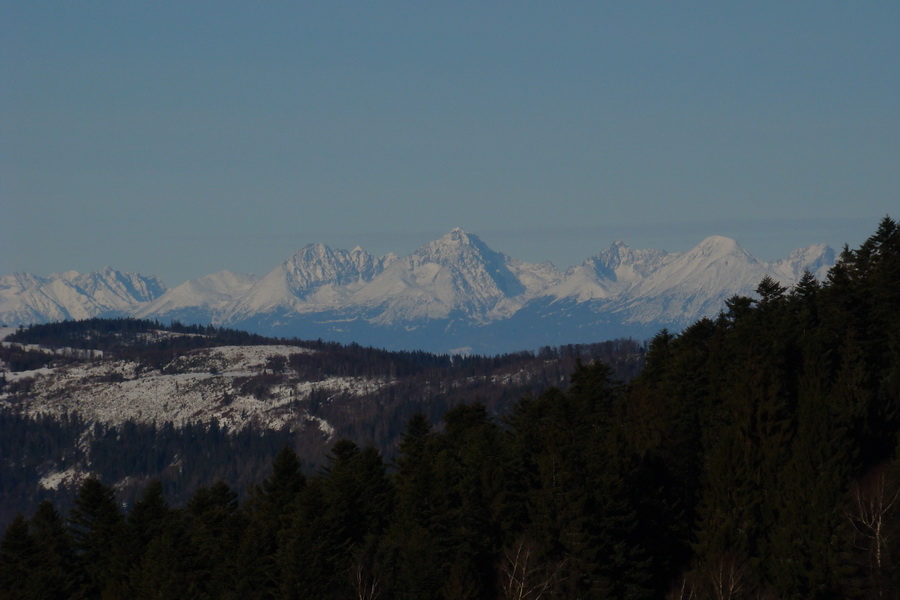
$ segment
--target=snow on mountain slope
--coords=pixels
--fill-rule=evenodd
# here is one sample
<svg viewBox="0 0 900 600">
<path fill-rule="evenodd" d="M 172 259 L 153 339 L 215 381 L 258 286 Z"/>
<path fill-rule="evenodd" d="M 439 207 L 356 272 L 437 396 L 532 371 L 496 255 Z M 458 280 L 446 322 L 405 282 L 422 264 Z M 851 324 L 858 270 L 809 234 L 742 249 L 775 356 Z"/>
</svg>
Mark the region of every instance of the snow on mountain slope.
<svg viewBox="0 0 900 600">
<path fill-rule="evenodd" d="M 9 325 L 15 325 L 56 320 L 89 318 L 103 314 L 124 313 L 163 294 L 167 288 L 159 279 L 132 273 L 124 273 L 108 267 L 101 271 L 83 274 L 72 271 L 44 278 L 26 274 L 15 274 L 0 278 L 0 320 Z"/>
<path fill-rule="evenodd" d="M 779 274 L 778 279 L 784 282 L 797 282 L 806 270 L 812 273 L 817 279 L 822 280 L 826 278 L 828 271 L 835 263 L 835 251 L 823 243 L 796 250 L 787 258 L 772 264 L 773 269 Z"/>
<path fill-rule="evenodd" d="M 632 249 L 620 240 L 563 274 L 551 264 L 529 264 L 490 249 L 480 238 L 457 228 L 401 259 L 392 254 L 378 259 L 359 247 L 349 251 L 332 249 L 322 244 L 308 244 L 260 279 L 223 272 L 190 281 L 166 292 L 159 280 L 108 270 L 86 275 L 70 272 L 45 279 L 22 273 L 0 278 L 0 324 L 16 324 L 123 314 L 231 326 L 269 335 L 306 337 L 365 343 L 397 349 L 428 349 L 439 352 L 468 345 L 482 352 L 514 348 L 525 326 L 533 332 L 532 339 L 558 332 L 590 332 L 591 340 L 639 324 L 641 333 L 655 326 L 675 329 L 705 316 L 715 316 L 732 294 L 752 295 L 759 282 L 767 275 L 790 287 L 806 270 L 823 279 L 834 262 L 834 251 L 820 244 L 797 250 L 786 259 L 769 263 L 755 258 L 729 237 L 711 236 L 686 253 L 671 253 L 649 249 Z"/>
<path fill-rule="evenodd" d="M 528 298 L 537 294 L 558 277 L 552 265 L 530 265 L 492 250 L 477 237 L 457 227 L 444 236 L 418 249 L 410 256 L 396 260 L 368 285 L 356 293 L 350 301 L 360 307 L 377 310 L 376 323 L 386 324 L 427 319 L 443 319 L 458 315 L 477 321 L 484 322 L 513 313 Z"/>
<path fill-rule="evenodd" d="M 747 264 L 738 264 L 754 260 L 732 240 L 717 235 L 706 239 L 688 253 L 667 253 L 656 250 L 634 250 L 619 240 L 608 248 L 569 271 L 559 284 L 548 290 L 547 295 L 559 298 L 572 298 L 582 301 L 623 297 L 651 297 L 686 284 L 694 283 L 705 286 L 712 280 L 722 287 L 732 285 L 733 276 L 744 271 Z"/>
<path fill-rule="evenodd" d="M 634 282 L 630 295 L 650 298 L 681 289 L 690 290 L 695 294 L 708 295 L 722 289 L 742 289 L 748 280 L 753 280 L 753 287 L 768 273 L 768 267 L 753 257 L 732 239 L 720 236 L 710 236 L 685 254 L 668 254 L 648 276 Z"/>
<path fill-rule="evenodd" d="M 632 250 L 619 242 L 568 273 L 566 278 L 547 293 L 559 299 L 567 298 L 581 302 L 603 300 L 603 312 L 618 313 L 625 322 L 686 324 L 705 316 L 713 316 L 723 308 L 725 299 L 737 294 L 752 296 L 759 282 L 767 275 L 789 286 L 796 282 L 806 269 L 822 277 L 833 262 L 833 254 L 824 244 L 795 251 L 788 259 L 774 263 L 766 263 L 755 258 L 734 240 L 723 236 L 710 236 L 686 253 L 666 253 L 654 250 Z"/>
<path fill-rule="evenodd" d="M 713 316 L 724 307 L 724 300 L 736 294 L 751 295 L 760 281 L 767 276 L 776 276 L 770 267 L 752 256 L 732 239 L 719 236 L 713 236 L 704 240 L 693 249 L 683 254 L 669 254 L 652 274 L 636 283 L 628 290 L 627 297 L 621 304 L 628 307 L 629 320 L 645 323 L 656 321 L 678 323 L 687 323 L 704 316 Z"/>
<path fill-rule="evenodd" d="M 647 277 L 661 267 L 669 255 L 663 251 L 651 249 L 631 249 L 624 241 L 616 241 L 607 248 L 584 263 L 591 266 L 595 269 L 598 276 L 605 277 L 621 283 L 630 283 Z"/>
<path fill-rule="evenodd" d="M 224 310 L 220 316 L 221 322 L 236 322 L 259 314 L 277 311 L 302 312 L 337 306 L 380 273 L 396 258 L 393 254 L 378 259 L 358 246 L 352 250 L 332 249 L 322 244 L 310 244 L 300 250 L 253 285 L 245 294 Z"/>
<path fill-rule="evenodd" d="M 134 273 L 124 273 L 106 266 L 102 271 L 80 275 L 71 271 L 60 277 L 102 306 L 127 306 L 139 302 L 151 301 L 166 291 L 166 286 L 157 278 L 144 276 Z"/>
<path fill-rule="evenodd" d="M 612 279 L 605 277 L 598 272 L 598 266 L 591 258 L 581 265 L 571 268 L 562 280 L 547 290 L 546 295 L 559 299 L 568 298 L 581 302 L 612 297 L 621 291 L 624 286 Z"/>
<path fill-rule="evenodd" d="M 186 310 L 197 309 L 208 311 L 211 316 L 248 292 L 255 283 L 259 281 L 259 277 L 224 270 L 217 273 L 191 280 L 168 290 L 162 295 L 150 302 L 143 304 L 133 315 L 138 318 L 155 317 L 166 317 Z"/>
<path fill-rule="evenodd" d="M 0 315 L 3 323 L 10 325 L 16 325 L 47 320 L 58 320 L 66 318 L 66 311 L 43 292 L 40 288 L 49 283 L 49 280 L 25 273 L 17 273 L 0 277 Z"/>
<path fill-rule="evenodd" d="M 102 361 L 55 369 L 3 373 L 8 380 L 33 379 L 27 398 L 14 398 L 0 393 L 0 408 L 8 409 L 15 403 L 16 409 L 28 415 L 45 415 L 77 414 L 87 420 L 117 425 L 129 420 L 146 423 L 207 423 L 214 419 L 225 428 L 236 430 L 254 424 L 273 429 L 313 426 L 329 437 L 335 431 L 330 424 L 306 411 L 306 402 L 315 391 L 353 395 L 371 391 L 388 381 L 347 377 L 332 377 L 314 381 L 290 378 L 272 387 L 262 400 L 246 390 L 244 382 L 264 372 L 270 357 L 312 352 L 295 346 L 265 345 L 260 346 L 227 346 L 192 351 L 180 357 L 163 371 L 142 369 L 135 363 L 127 361 Z"/>
</svg>

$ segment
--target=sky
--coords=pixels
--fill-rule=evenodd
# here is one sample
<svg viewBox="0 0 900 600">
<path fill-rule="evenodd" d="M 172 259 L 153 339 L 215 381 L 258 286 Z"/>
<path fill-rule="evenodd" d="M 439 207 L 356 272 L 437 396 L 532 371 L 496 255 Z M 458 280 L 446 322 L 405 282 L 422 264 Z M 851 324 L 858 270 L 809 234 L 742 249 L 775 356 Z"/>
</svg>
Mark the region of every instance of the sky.
<svg viewBox="0 0 900 600">
<path fill-rule="evenodd" d="M 685 252 L 709 235 L 729 235 L 758 257 L 771 261 L 812 243 L 857 247 L 886 215 L 900 216 L 900 1 L 619 2 L 394 2 L 301 2 L 155 1 L 35 2 L 0 0 L 0 275 L 23 271 L 44 276 L 73 269 L 85 273 L 106 267 L 158 276 L 170 286 L 224 269 L 263 275 L 307 243 L 404 255 L 458 226 L 477 235 L 494 249 L 529 262 L 551 261 L 562 269 L 575 265 L 619 239 L 634 247 Z"/>
</svg>

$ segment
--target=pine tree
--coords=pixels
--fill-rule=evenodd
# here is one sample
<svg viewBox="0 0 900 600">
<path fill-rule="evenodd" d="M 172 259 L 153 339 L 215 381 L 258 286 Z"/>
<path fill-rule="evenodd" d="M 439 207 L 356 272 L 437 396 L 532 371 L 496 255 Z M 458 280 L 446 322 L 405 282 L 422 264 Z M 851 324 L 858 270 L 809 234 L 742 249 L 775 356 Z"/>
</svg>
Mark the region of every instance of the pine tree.
<svg viewBox="0 0 900 600">
<path fill-rule="evenodd" d="M 299 496 L 306 484 L 298 455 L 286 445 L 273 460 L 271 474 L 261 483 L 253 487 L 244 508 L 247 518 L 247 524 L 242 536 L 237 564 L 239 585 L 236 591 L 242 598 L 275 598 L 282 578 L 277 557 L 280 537 L 284 537 L 290 527 Z"/>
<path fill-rule="evenodd" d="M 70 597 L 74 594 L 75 574 L 77 564 L 71 539 L 62 518 L 49 501 L 44 501 L 38 507 L 29 524 L 29 528 L 34 538 L 38 558 L 37 565 L 31 582 L 30 597 L 62 600 Z"/>
<path fill-rule="evenodd" d="M 236 553 L 244 523 L 239 507 L 237 494 L 223 482 L 219 481 L 211 486 L 198 488 L 187 504 L 188 551 L 187 558 L 190 589 L 219 598 L 231 597 L 236 587 Z"/>
<path fill-rule="evenodd" d="M 448 497 L 436 486 L 434 457 L 435 437 L 432 431 L 432 426 L 425 415 L 418 413 L 411 417 L 398 448 L 397 469 L 393 477 L 396 500 L 389 528 L 383 543 L 383 549 L 388 562 L 390 575 L 388 583 L 398 598 L 406 600 L 427 600 L 436 598 L 445 575 L 442 563 L 442 550 L 431 526 Z"/>
<path fill-rule="evenodd" d="M 279 562 L 284 575 L 283 586 L 284 596 L 288 598 L 316 597 L 321 598 L 348 598 L 352 592 L 355 579 L 363 568 L 366 578 L 374 577 L 380 568 L 380 559 L 376 555 L 377 541 L 386 529 L 392 500 L 392 491 L 384 463 L 377 451 L 370 447 L 360 450 L 352 441 L 340 440 L 333 446 L 328 466 L 305 487 L 299 498 L 297 512 L 285 544 L 279 548 Z"/>
<path fill-rule="evenodd" d="M 25 600 L 31 597 L 31 582 L 39 559 L 35 541 L 29 532 L 26 519 L 21 514 L 16 516 L 7 529 L 0 543 L 0 592 L 3 598 L 8 598 L 12 600 Z"/>
<path fill-rule="evenodd" d="M 90 477 L 81 484 L 74 507 L 69 516 L 69 525 L 76 552 L 83 570 L 77 593 L 78 597 L 122 596 L 126 587 L 125 540 L 124 520 L 115 498 L 114 491 L 94 477 Z"/>
<path fill-rule="evenodd" d="M 280 539 L 277 556 L 278 567 L 281 574 L 280 595 L 287 600 L 296 600 L 313 597 L 322 598 L 329 598 L 333 596 L 332 583 L 335 572 L 334 561 L 341 553 L 335 550 L 329 530 L 322 516 L 328 508 L 323 495 L 324 481 L 318 476 L 310 479 L 300 494 L 290 527 Z"/>
<path fill-rule="evenodd" d="M 486 597 L 491 595 L 495 582 L 495 567 L 503 541 L 503 534 L 500 517 L 506 512 L 507 499 L 506 460 L 497 425 L 491 421 L 483 404 L 459 405 L 445 414 L 446 433 L 437 440 L 435 473 L 438 489 L 447 495 L 449 502 L 444 513 L 437 516 L 436 529 L 442 536 L 446 551 L 445 557 L 449 577 L 444 587 L 444 596 L 449 598 Z"/>
<path fill-rule="evenodd" d="M 146 487 L 141 497 L 133 506 L 127 517 L 127 524 L 129 543 L 132 549 L 132 560 L 138 560 L 150 542 L 155 538 L 161 535 L 169 528 L 171 517 L 171 511 L 163 496 L 163 486 L 159 480 L 153 480 Z"/>
</svg>

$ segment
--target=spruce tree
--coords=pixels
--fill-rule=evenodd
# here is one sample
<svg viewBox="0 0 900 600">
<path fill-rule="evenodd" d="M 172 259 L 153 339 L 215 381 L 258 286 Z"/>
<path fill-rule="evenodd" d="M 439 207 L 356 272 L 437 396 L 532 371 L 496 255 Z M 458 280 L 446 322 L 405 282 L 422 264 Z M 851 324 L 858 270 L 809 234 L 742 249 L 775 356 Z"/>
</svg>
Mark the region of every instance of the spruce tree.
<svg viewBox="0 0 900 600">
<path fill-rule="evenodd" d="M 34 538 L 38 560 L 32 579 L 30 589 L 31 596 L 35 598 L 55 599 L 62 600 L 70 597 L 74 594 L 75 575 L 77 564 L 71 538 L 64 521 L 60 515 L 49 501 L 42 501 L 28 525 Z"/>
<path fill-rule="evenodd" d="M 30 598 L 32 578 L 37 567 L 39 558 L 35 542 L 28 530 L 27 520 L 21 514 L 16 516 L 8 527 L 0 543 L 0 592 L 3 598 L 8 598 L 12 600 L 26 600 Z"/>
<path fill-rule="evenodd" d="M 219 598 L 233 597 L 236 586 L 236 558 L 241 532 L 244 526 L 243 516 L 240 511 L 237 494 L 224 482 L 220 481 L 211 486 L 199 488 L 189 500 L 186 513 L 188 534 L 188 548 L 187 559 L 191 589 Z"/>
<path fill-rule="evenodd" d="M 80 486 L 74 507 L 69 516 L 69 525 L 75 549 L 81 566 L 81 578 L 78 584 L 77 597 L 92 598 L 107 594 L 114 596 L 122 596 L 126 588 L 126 574 L 125 529 L 123 516 L 116 501 L 114 491 L 92 476 L 85 480 Z"/>
<path fill-rule="evenodd" d="M 399 454 L 396 463 L 397 470 L 393 477 L 396 499 L 389 529 L 383 542 L 383 549 L 389 565 L 389 584 L 397 598 L 405 600 L 426 600 L 437 598 L 444 576 L 441 547 L 432 529 L 435 518 L 446 500 L 446 495 L 436 486 L 434 457 L 435 439 L 431 424 L 425 415 L 418 413 L 411 417 L 398 448 Z"/>
<path fill-rule="evenodd" d="M 277 558 L 279 545 L 284 539 L 290 527 L 299 496 L 306 484 L 298 455 L 286 445 L 273 460 L 271 474 L 259 484 L 254 485 L 244 507 L 247 522 L 241 538 L 237 563 L 238 575 L 238 592 L 242 598 L 276 598 L 280 586 L 281 574 Z"/>
</svg>

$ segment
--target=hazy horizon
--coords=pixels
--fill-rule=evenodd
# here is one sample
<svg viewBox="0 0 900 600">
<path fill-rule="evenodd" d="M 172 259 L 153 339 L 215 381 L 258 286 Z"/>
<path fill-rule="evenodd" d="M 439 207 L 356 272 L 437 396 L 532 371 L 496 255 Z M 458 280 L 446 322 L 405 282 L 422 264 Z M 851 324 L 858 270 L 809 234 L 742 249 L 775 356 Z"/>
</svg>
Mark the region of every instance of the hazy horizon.
<svg viewBox="0 0 900 600">
<path fill-rule="evenodd" d="M 620 239 L 635 247 L 684 252 L 709 235 L 728 235 L 761 259 L 772 260 L 814 243 L 857 246 L 900 204 L 900 4 L 814 2 L 725 5 L 709 2 L 505 6 L 470 2 L 436 5 L 403 2 L 310 5 L 278 2 L 261 5 L 163 2 L 83 4 L 0 4 L 0 254 L 0 273 L 91 272 L 105 267 L 156 275 L 170 286 L 225 269 L 262 275 L 307 243 L 406 254 L 457 226 L 479 236 L 494 249 L 529 262 L 549 261 L 565 270 Z"/>
</svg>

